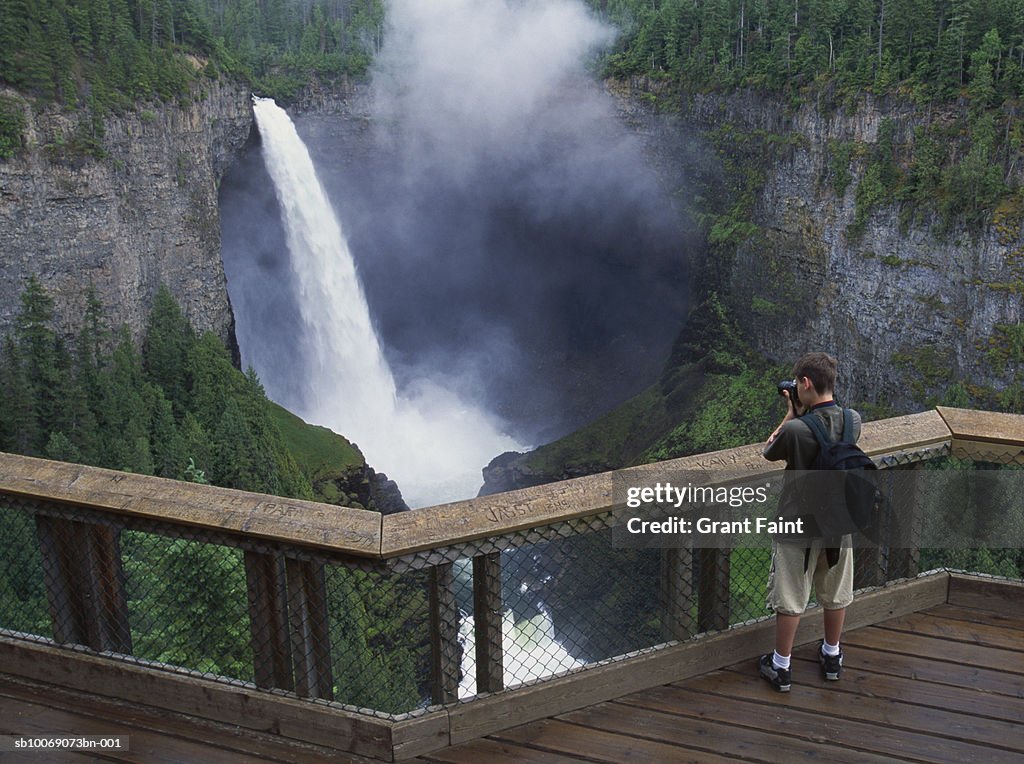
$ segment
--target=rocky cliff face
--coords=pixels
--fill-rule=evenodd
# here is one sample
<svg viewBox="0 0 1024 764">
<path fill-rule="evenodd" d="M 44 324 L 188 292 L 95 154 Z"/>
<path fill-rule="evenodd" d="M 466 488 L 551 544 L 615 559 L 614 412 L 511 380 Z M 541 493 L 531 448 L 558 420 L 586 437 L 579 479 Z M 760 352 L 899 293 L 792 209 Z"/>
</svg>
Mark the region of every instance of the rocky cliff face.
<svg viewBox="0 0 1024 764">
<path fill-rule="evenodd" d="M 761 158 L 762 182 L 754 195 L 752 235 L 729 249 L 724 258 L 728 297 L 745 332 L 756 348 L 774 360 L 788 362 L 807 349 L 824 348 L 841 356 L 844 400 L 872 403 L 896 411 L 915 410 L 956 382 L 997 392 L 1014 383 L 1020 352 L 1012 346 L 1022 317 L 1024 283 L 1024 215 L 1016 201 L 1004 202 L 979 230 L 958 225 L 941 232 L 936 214 L 907 222 L 899 204 L 891 202 L 875 207 L 859 236 L 850 233 L 855 217 L 857 192 L 884 119 L 893 125 L 898 161 L 905 165 L 914 148 L 916 126 L 956 119 L 955 106 L 944 112 L 916 108 L 912 104 L 866 98 L 853 108 L 828 110 L 811 101 L 794 110 L 781 100 L 750 93 L 690 96 L 681 102 L 679 112 L 658 118 L 638 95 L 651 89 L 642 86 L 618 88 L 625 116 L 650 131 L 654 145 L 677 144 L 683 134 L 705 143 L 704 152 L 690 153 L 691 171 L 730 150 L 728 140 L 743 141 L 755 134 L 767 152 Z M 848 168 L 851 180 L 841 195 L 836 192 L 833 148 L 838 142 L 854 147 Z M 723 125 L 732 137 L 723 139 Z"/>
<path fill-rule="evenodd" d="M 935 212 L 910 217 L 899 203 L 890 200 L 874 207 L 857 233 L 857 190 L 865 175 L 884 121 L 892 127 L 897 161 L 905 171 L 914 153 L 918 126 L 956 125 L 966 115 L 955 107 L 925 111 L 909 103 L 865 98 L 853 108 L 829 108 L 813 101 L 795 108 L 778 98 L 755 93 L 700 94 L 672 100 L 655 82 L 607 82 L 619 103 L 620 116 L 644 141 L 649 156 L 671 190 L 698 215 L 721 214 L 739 202 L 741 225 L 712 232 L 701 270 L 702 287 L 717 290 L 753 347 L 769 359 L 787 365 L 808 349 L 825 349 L 841 357 L 840 400 L 863 407 L 869 416 L 916 411 L 940 399 L 957 382 L 980 405 L 998 404 L 996 396 L 1021 387 L 1019 373 L 1024 360 L 1024 331 L 1021 327 L 1024 284 L 1024 206 L 1019 196 L 1002 202 L 979 228 L 957 223 L 943 229 Z M 526 455 L 502 454 L 485 469 L 485 494 L 576 476 L 590 469 L 591 440 L 604 434 L 601 423 Z M 656 406 L 631 415 L 626 405 L 609 416 L 629 420 L 622 428 L 631 433 L 642 431 Z M 836 145 L 849 148 L 848 185 L 838 193 Z M 610 452 L 593 470 L 625 465 L 630 458 Z"/>
<path fill-rule="evenodd" d="M 68 332 L 77 328 L 87 286 L 91 283 L 115 327 L 125 323 L 137 340 L 144 326 L 151 298 L 161 283 L 167 285 L 197 330 L 213 330 L 233 347 L 233 321 L 221 259 L 217 188 L 221 175 L 249 135 L 253 117 L 248 92 L 241 86 L 209 81 L 187 103 L 143 106 L 134 111 L 105 118 L 99 138 L 83 114 L 63 112 L 52 106 L 36 109 L 11 90 L 3 94 L 24 104 L 24 150 L 0 166 L 0 335 L 10 330 L 27 275 L 34 273 L 54 298 L 58 325 Z"/>
</svg>

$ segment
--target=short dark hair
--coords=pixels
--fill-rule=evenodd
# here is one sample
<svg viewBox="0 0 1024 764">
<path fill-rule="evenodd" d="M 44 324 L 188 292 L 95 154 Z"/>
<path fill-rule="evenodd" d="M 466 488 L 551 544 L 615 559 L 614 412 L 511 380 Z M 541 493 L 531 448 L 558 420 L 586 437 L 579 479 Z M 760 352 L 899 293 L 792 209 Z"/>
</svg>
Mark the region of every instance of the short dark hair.
<svg viewBox="0 0 1024 764">
<path fill-rule="evenodd" d="M 824 352 L 810 352 L 804 354 L 796 363 L 793 369 L 794 378 L 798 379 L 805 377 L 809 378 L 818 394 L 834 391 L 837 375 L 838 362 L 836 358 Z"/>
</svg>

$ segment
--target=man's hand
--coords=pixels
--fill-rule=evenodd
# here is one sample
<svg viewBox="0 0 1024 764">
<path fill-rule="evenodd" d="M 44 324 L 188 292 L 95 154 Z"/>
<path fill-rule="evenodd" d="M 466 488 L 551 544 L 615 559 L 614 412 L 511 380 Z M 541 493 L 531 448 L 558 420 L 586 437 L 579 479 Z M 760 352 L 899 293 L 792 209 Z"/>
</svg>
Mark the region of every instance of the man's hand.
<svg viewBox="0 0 1024 764">
<path fill-rule="evenodd" d="M 765 442 L 769 444 L 776 439 L 785 423 L 798 417 L 795 407 L 790 398 L 789 390 L 783 390 L 782 395 L 786 398 L 787 402 L 786 413 L 779 425 L 778 425 Z"/>
</svg>

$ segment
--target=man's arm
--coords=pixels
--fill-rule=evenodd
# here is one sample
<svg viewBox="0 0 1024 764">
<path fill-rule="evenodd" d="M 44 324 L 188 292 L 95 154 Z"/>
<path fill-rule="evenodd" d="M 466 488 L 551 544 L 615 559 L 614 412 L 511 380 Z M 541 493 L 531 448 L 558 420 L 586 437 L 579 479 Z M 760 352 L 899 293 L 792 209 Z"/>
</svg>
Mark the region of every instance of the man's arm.
<svg viewBox="0 0 1024 764">
<path fill-rule="evenodd" d="M 790 415 L 788 418 L 784 419 L 771 435 L 766 443 L 763 452 L 764 458 L 770 461 L 775 461 L 787 459 L 790 451 L 790 442 L 793 437 L 793 433 L 784 426 L 794 419 Z"/>
<path fill-rule="evenodd" d="M 789 450 L 788 439 L 783 429 L 787 423 L 796 419 L 797 415 L 789 399 L 789 394 L 787 390 L 783 393 L 787 400 L 786 413 L 782 420 L 768 438 L 763 453 L 764 458 L 770 461 L 777 461 L 787 458 Z"/>
</svg>

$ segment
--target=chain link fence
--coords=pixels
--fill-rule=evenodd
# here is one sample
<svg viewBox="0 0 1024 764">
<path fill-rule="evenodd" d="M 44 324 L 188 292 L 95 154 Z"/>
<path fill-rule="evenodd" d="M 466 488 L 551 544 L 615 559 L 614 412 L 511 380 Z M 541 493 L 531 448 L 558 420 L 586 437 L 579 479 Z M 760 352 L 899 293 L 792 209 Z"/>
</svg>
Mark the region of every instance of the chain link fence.
<svg viewBox="0 0 1024 764">
<path fill-rule="evenodd" d="M 531 683 L 765 616 L 765 591 L 772 550 L 765 544 L 628 548 L 616 543 L 614 529 L 625 520 L 622 509 L 384 560 L 340 556 L 229 534 L 0 494 L 0 634 L 107 654 L 113 658 L 356 709 L 391 718 L 437 704 Z M 858 587 L 875 586 L 942 565 L 957 565 L 959 550 L 919 547 L 932 518 L 943 515 L 925 505 L 949 501 L 912 481 L 895 484 L 886 506 L 890 542 L 858 547 L 855 565 Z M 974 462 L 950 458 L 948 444 L 881 458 L 886 474 L 1020 469 L 1021 455 L 1005 448 Z M 995 557 L 1023 563 L 1018 547 Z M 981 571 L 1007 574 L 1007 567 Z"/>
</svg>

